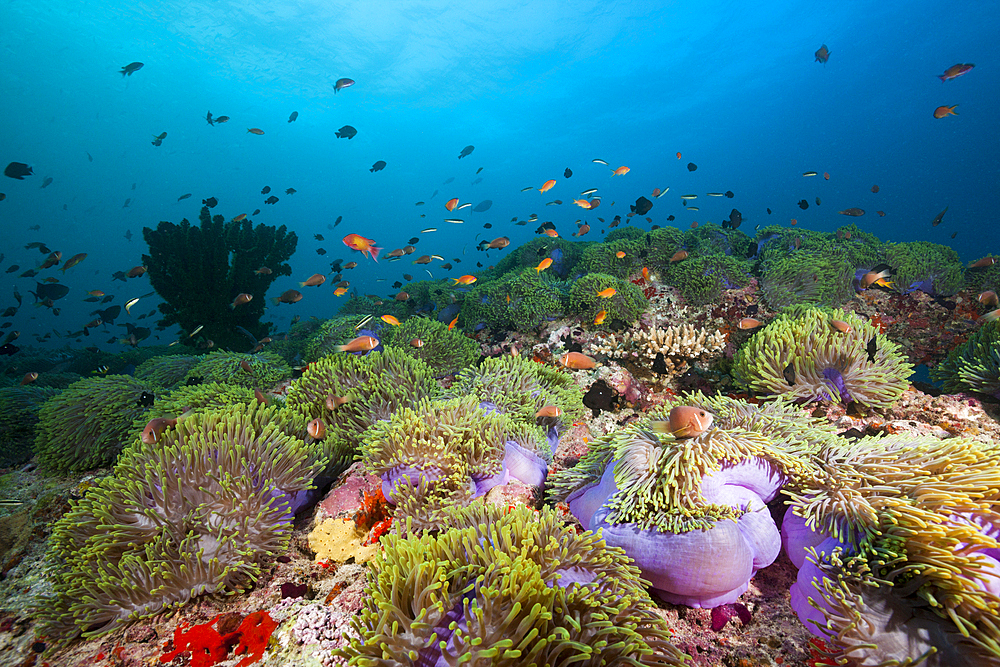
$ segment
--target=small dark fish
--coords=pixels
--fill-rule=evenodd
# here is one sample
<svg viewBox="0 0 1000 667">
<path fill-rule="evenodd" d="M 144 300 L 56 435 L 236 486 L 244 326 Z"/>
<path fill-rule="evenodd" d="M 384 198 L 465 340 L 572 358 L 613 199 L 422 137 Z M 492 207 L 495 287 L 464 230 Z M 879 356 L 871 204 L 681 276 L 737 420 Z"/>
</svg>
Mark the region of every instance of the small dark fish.
<svg viewBox="0 0 1000 667">
<path fill-rule="evenodd" d="M 265 204 L 272 204 L 272 205 L 279 201 L 279 198 L 273 195 L 272 195 L 265 200 Z"/>
<path fill-rule="evenodd" d="M 815 53 L 815 62 L 819 62 L 825 65 L 829 58 L 830 52 L 824 43 Z"/>
<path fill-rule="evenodd" d="M 21 273 L 19 277 L 33 277 L 35 276 L 39 273 L 33 269 L 29 269 L 22 273 Z"/>
<path fill-rule="evenodd" d="M 758 313 L 759 309 L 759 304 L 751 304 L 747 306 L 745 313 L 749 316 L 754 316 Z"/>
<path fill-rule="evenodd" d="M 214 119 L 215 123 L 223 123 L 227 122 L 230 118 L 228 116 L 222 115 L 224 116 L 219 116 Z"/>
<path fill-rule="evenodd" d="M 131 190 L 136 190 L 137 184 L 138 183 L 133 182 L 131 186 Z"/>
<path fill-rule="evenodd" d="M 192 193 L 185 193 L 187 194 L 183 194 L 177 198 L 178 202 L 189 198 L 192 197 Z"/>
<path fill-rule="evenodd" d="M 794 367 L 791 363 L 784 368 L 783 373 L 784 378 L 789 385 L 794 385 L 796 377 Z"/>
<path fill-rule="evenodd" d="M 667 220 L 669 221 L 673 221 L 675 220 L 675 216 L 671 214 L 671 215 L 668 216 Z"/>
<path fill-rule="evenodd" d="M 148 407 L 152 406 L 155 400 L 155 396 L 152 392 L 143 391 L 140 395 L 139 399 L 136 401 L 136 405 L 140 407 Z"/>
<path fill-rule="evenodd" d="M 450 177 L 444 181 L 443 184 L 448 184 L 454 181 L 455 179 L 455 177 Z M 436 193 L 438 191 L 435 191 L 435 195 Z M 433 194 L 432 197 L 433 199 Z"/>
<path fill-rule="evenodd" d="M 816 205 L 818 206 L 821 204 L 821 200 L 820 197 L 816 197 L 815 200 Z"/>
<path fill-rule="evenodd" d="M 413 279 L 413 277 L 409 274 L 403 274 L 403 278 L 407 281 L 412 281 Z"/>
<path fill-rule="evenodd" d="M 631 211 L 637 215 L 645 215 L 653 206 L 651 201 L 643 196 L 640 196 L 637 200 L 635 205 L 630 205 Z"/>
<path fill-rule="evenodd" d="M 480 178 L 477 178 L 470 184 L 475 185 L 483 181 L 482 177 L 478 177 Z"/>
<path fill-rule="evenodd" d="M 347 78 L 339 78 L 334 84 L 335 95 L 340 90 L 352 86 L 356 83 L 353 79 Z"/>
<path fill-rule="evenodd" d="M 255 209 L 253 213 L 251 214 L 254 216 L 259 215 L 261 211 L 260 209 Z"/>
<path fill-rule="evenodd" d="M 385 161 L 381 160 L 375 162 L 371 168 L 370 167 L 370 172 L 374 172 L 383 170 L 387 165 Z"/>
<path fill-rule="evenodd" d="M 723 228 L 737 229 L 739 227 L 743 220 L 741 212 L 734 208 L 730 214 L 729 220 L 723 220 L 722 225 Z"/>
<path fill-rule="evenodd" d="M 459 160 L 469 155 L 473 152 L 475 147 L 473 145 L 469 145 L 462 149 L 462 150 L 458 157 Z"/>
<path fill-rule="evenodd" d="M 950 238 L 953 239 L 956 237 L 957 233 L 957 231 L 953 233 Z"/>
<path fill-rule="evenodd" d="M 10 356 L 18 352 L 21 349 L 17 347 L 10 343 L 6 343 L 0 347 L 0 355 L 6 355 Z"/>
<path fill-rule="evenodd" d="M 322 256 L 328 253 L 327 252 L 324 248 L 316 248 L 316 253 L 321 256 Z"/>
<path fill-rule="evenodd" d="M 4 175 L 11 178 L 19 180 L 23 180 L 25 176 L 28 176 L 34 174 L 32 168 L 26 164 L 17 162 L 11 162 L 6 167 L 4 171 Z"/>
<path fill-rule="evenodd" d="M 477 266 L 478 268 L 482 268 L 483 266 L 484 265 L 480 262 L 477 262 Z"/>
<path fill-rule="evenodd" d="M 492 228 L 492 224 L 490 223 L 486 223 L 482 226 L 486 229 L 490 229 Z"/>
<path fill-rule="evenodd" d="M 937 215 L 932 222 L 932 226 L 938 226 L 942 221 L 944 216 L 948 209 L 947 205 L 946 208 Z"/>
<path fill-rule="evenodd" d="M 261 191 L 261 194 L 264 195 L 268 194 L 271 190 L 270 186 L 264 186 Z"/>
<path fill-rule="evenodd" d="M 132 234 L 130 230 L 127 230 L 125 234 L 124 235 L 124 239 L 125 237 L 127 241 L 131 241 L 133 235 Z"/>
<path fill-rule="evenodd" d="M 85 153 L 87 154 L 88 160 L 89 162 L 93 162 L 93 158 L 89 152 Z"/>
<path fill-rule="evenodd" d="M 337 138 L 344 138 L 351 139 L 357 134 L 357 130 L 353 126 L 345 125 L 334 133 Z"/>
<path fill-rule="evenodd" d="M 214 124 L 210 110 L 209 110 L 206 115 L 206 120 L 209 125 L 213 125 L 214 127 Z"/>
<path fill-rule="evenodd" d="M 572 177 L 573 173 L 571 169 L 567 167 L 564 172 L 564 178 L 568 178 Z"/>
<path fill-rule="evenodd" d="M 286 122 L 290 123 L 294 122 L 298 117 L 298 115 L 299 115 L 297 111 L 293 111 L 290 115 L 288 121 Z"/>
<path fill-rule="evenodd" d="M 14 265 L 10 266 L 6 271 L 6 273 L 12 273 L 20 269 L 19 265 Z"/>
<path fill-rule="evenodd" d="M 697 169 L 697 165 L 693 163 L 688 163 L 687 165 L 687 169 L 691 172 L 693 172 Z"/>
<path fill-rule="evenodd" d="M 128 208 L 131 202 L 131 198 L 127 198 L 124 203 L 122 208 Z"/>
<path fill-rule="evenodd" d="M 418 237 L 411 237 L 413 238 L 409 239 L 408 244 L 413 245 L 417 244 L 420 240 L 420 238 Z"/>
<path fill-rule="evenodd" d="M 866 350 L 868 359 L 871 363 L 875 362 L 876 358 L 875 358 L 877 350 L 877 339 L 874 335 L 868 342 L 866 346 Z"/>
<path fill-rule="evenodd" d="M 43 189 L 50 185 L 53 181 L 53 178 L 49 176 L 44 179 L 39 189 Z"/>
<path fill-rule="evenodd" d="M 285 192 L 285 194 L 290 195 L 295 194 L 297 191 L 293 188 L 287 188 Z"/>
<path fill-rule="evenodd" d="M 133 72 L 137 71 L 143 67 L 145 63 L 139 62 L 133 62 L 123 67 L 120 72 L 124 78 L 126 75 L 130 76 Z"/>
<path fill-rule="evenodd" d="M 325 239 L 322 234 L 314 234 L 314 239 L 320 241 L 324 241 Z"/>
<path fill-rule="evenodd" d="M 333 225 L 335 227 L 337 226 L 342 222 L 343 216 L 338 216 Z"/>
<path fill-rule="evenodd" d="M 852 207 L 839 212 L 839 214 L 855 217 L 863 216 L 866 213 L 863 209 Z"/>
<path fill-rule="evenodd" d="M 203 204 L 210 208 L 214 208 L 218 204 L 218 200 L 214 196 L 209 198 L 202 201 Z"/>
<path fill-rule="evenodd" d="M 766 210 L 769 215 L 773 213 L 772 212 L 770 208 L 767 208 Z"/>
<path fill-rule="evenodd" d="M 724 194 L 726 198 L 732 198 L 735 196 L 733 192 L 730 189 L 728 192 L 727 190 Z"/>
<path fill-rule="evenodd" d="M 484 169 L 483 167 L 479 167 L 476 172 L 476 174 L 482 173 L 480 172 Z"/>
<path fill-rule="evenodd" d="M 492 207 L 493 203 L 492 201 L 487 199 L 481 202 L 471 209 L 475 212 L 484 212 L 488 210 Z"/>
<path fill-rule="evenodd" d="M 798 202 L 798 206 L 803 210 L 804 210 L 808 209 L 809 205 L 809 203 L 804 199 L 803 199 Z"/>
<path fill-rule="evenodd" d="M 2 201 L 6 199 L 6 194 L 4 193 L 0 193 L 0 201 Z"/>
</svg>

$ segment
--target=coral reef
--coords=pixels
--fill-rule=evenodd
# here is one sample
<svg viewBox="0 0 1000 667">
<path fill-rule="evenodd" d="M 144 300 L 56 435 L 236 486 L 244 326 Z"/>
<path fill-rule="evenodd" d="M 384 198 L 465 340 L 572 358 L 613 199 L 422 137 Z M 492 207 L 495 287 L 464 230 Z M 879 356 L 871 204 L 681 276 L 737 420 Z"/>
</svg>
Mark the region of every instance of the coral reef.
<svg viewBox="0 0 1000 667">
<path fill-rule="evenodd" d="M 547 271 L 563 280 L 572 275 L 580 274 L 582 270 L 578 265 L 587 245 L 560 238 L 551 238 L 547 236 L 540 236 L 512 250 L 496 263 L 495 276 L 502 276 L 509 273 L 520 273 L 521 269 L 534 268 L 545 258 L 550 258 L 554 261 Z"/>
<path fill-rule="evenodd" d="M 336 352 L 339 346 L 348 342 L 356 336 L 357 328 L 365 318 L 358 315 L 347 315 L 323 321 L 309 337 L 305 343 L 303 352 L 305 363 L 311 363 Z"/>
<path fill-rule="evenodd" d="M 474 363 L 479 356 L 479 345 L 456 330 L 449 330 L 446 324 L 428 318 L 418 317 L 411 317 L 397 327 L 393 327 L 390 346 L 426 363 L 436 377 L 444 377 L 453 374 Z M 414 340 L 420 341 L 420 345 L 413 345 Z"/>
<path fill-rule="evenodd" d="M 475 330 L 481 323 L 495 330 L 532 331 L 549 319 L 555 319 L 564 313 L 563 298 L 567 285 L 544 273 L 536 272 L 534 267 L 517 272 L 512 272 L 497 280 L 484 281 L 482 285 L 477 284 L 465 298 L 461 308 L 461 321 L 466 328 L 471 327 Z"/>
<path fill-rule="evenodd" d="M 686 657 L 670 644 L 666 626 L 656 614 L 636 571 L 618 549 L 609 549 L 591 532 L 580 534 L 562 524 L 555 513 L 547 509 L 538 514 L 522 506 L 509 511 L 475 506 L 452 515 L 452 528 L 437 535 L 385 536 L 383 556 L 372 562 L 364 608 L 352 623 L 358 636 L 339 654 L 354 664 L 389 665 L 421 662 L 440 665 L 489 664 L 501 667 L 534 664 L 577 664 L 587 666 L 604 664 L 681 665 Z"/>
<path fill-rule="evenodd" d="M 50 636 L 66 639 L 82 634 L 85 638 L 103 634 L 126 622 L 150 616 L 206 593 L 229 593 L 247 588 L 260 573 L 260 559 L 267 554 L 279 554 L 286 548 L 292 527 L 291 498 L 306 490 L 322 465 L 302 441 L 283 432 L 296 427 L 281 424 L 285 420 L 276 408 L 236 405 L 222 412 L 195 414 L 182 421 L 153 445 L 138 444 L 124 452 L 112 475 L 96 483 L 55 525 L 49 552 L 58 564 L 51 596 L 41 600 L 38 611 Z"/>
<path fill-rule="evenodd" d="M 275 278 L 292 274 L 287 261 L 295 251 L 298 237 L 283 226 L 278 228 L 261 224 L 254 226 L 250 220 L 226 222 L 221 215 L 211 216 L 208 207 L 202 207 L 199 216 L 200 225 L 193 226 L 185 218 L 179 225 L 162 220 L 155 229 L 143 228 L 143 236 L 149 247 L 149 254 L 142 257 L 151 285 L 165 302 L 159 307 L 164 316 L 158 323 L 163 328 L 177 323 L 184 331 L 193 332 L 199 327 L 205 327 L 197 337 L 182 336 L 182 343 L 193 346 L 210 340 L 223 349 L 250 350 L 257 344 L 238 330 L 240 326 L 258 339 L 266 337 L 273 325 L 260 322 L 266 304 L 265 293 Z M 229 307 L 240 293 L 252 294 L 252 300 L 234 308 Z"/>
<path fill-rule="evenodd" d="M 213 351 L 202 357 L 187 373 L 185 381 L 217 382 L 253 388 L 265 387 L 291 377 L 291 370 L 282 358 L 270 352 L 260 352 L 252 354 L 221 351 Z"/>
<path fill-rule="evenodd" d="M 791 492 L 793 499 L 782 528 L 785 547 L 793 563 L 800 567 L 797 583 L 792 589 L 792 605 L 805 625 L 840 655 L 870 665 L 914 664 L 925 657 L 928 665 L 1000 665 L 1000 541 L 1000 490 L 1000 448 L 995 444 L 961 438 L 942 439 L 901 434 L 827 443 L 816 457 L 823 471 L 810 484 Z"/>
<path fill-rule="evenodd" d="M 986 322 L 971 335 L 967 341 L 950 352 L 945 360 L 930 370 L 931 378 L 943 383 L 943 387 L 947 392 L 973 391 L 994 396 L 1000 399 L 1000 321 Z"/>
<path fill-rule="evenodd" d="M 843 311 L 801 307 L 791 309 L 758 332 L 735 354 L 733 372 L 738 381 L 760 394 L 780 395 L 802 401 L 856 402 L 869 407 L 884 408 L 893 404 L 907 387 L 912 368 L 899 352 L 899 346 L 880 333 L 878 327 L 854 314 Z"/>
<path fill-rule="evenodd" d="M 117 375 L 83 379 L 46 401 L 39 411 L 35 447 L 40 465 L 47 470 L 55 472 L 88 470 L 113 463 L 132 436 L 132 424 L 148 411 L 152 401 L 143 400 L 145 396 L 153 400 L 157 386 L 125 376 Z"/>
</svg>

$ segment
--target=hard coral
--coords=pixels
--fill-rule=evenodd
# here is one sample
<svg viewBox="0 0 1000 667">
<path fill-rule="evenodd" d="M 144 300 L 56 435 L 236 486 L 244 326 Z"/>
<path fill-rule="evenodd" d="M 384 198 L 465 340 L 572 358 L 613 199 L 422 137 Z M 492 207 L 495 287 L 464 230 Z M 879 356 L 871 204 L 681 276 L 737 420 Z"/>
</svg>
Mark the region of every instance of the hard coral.
<svg viewBox="0 0 1000 667">
<path fill-rule="evenodd" d="M 164 327 L 177 323 L 187 332 L 205 326 L 198 338 L 183 337 L 182 341 L 190 346 L 211 339 L 216 345 L 229 349 L 251 349 L 254 345 L 238 328 L 243 327 L 258 339 L 266 336 L 273 324 L 259 322 L 266 304 L 265 293 L 274 279 L 291 274 L 291 268 L 286 262 L 294 252 L 297 242 L 296 234 L 286 232 L 285 225 L 278 228 L 259 224 L 255 227 L 249 219 L 238 222 L 226 222 L 221 215 L 211 216 L 208 207 L 202 207 L 199 217 L 200 226 L 193 226 L 185 219 L 179 224 L 163 221 L 154 229 L 144 227 L 143 234 L 151 252 L 143 257 L 151 285 L 165 301 L 159 306 L 164 315 L 159 324 Z M 229 306 L 240 292 L 252 294 L 253 300 L 234 309 Z M 262 266 L 270 268 L 266 273 L 259 271 Z"/>
<path fill-rule="evenodd" d="M 230 593 L 244 589 L 259 576 L 261 559 L 268 554 L 282 554 L 287 547 L 293 522 L 292 505 L 296 496 L 305 492 L 324 463 L 300 440 L 286 433 L 302 426 L 276 408 L 237 405 L 220 412 L 191 415 L 153 445 L 138 444 L 124 452 L 112 475 L 98 482 L 55 525 L 49 554 L 57 565 L 51 595 L 41 600 L 37 611 L 51 637 L 98 636 L 128 622 L 186 604 L 193 597 L 207 593 Z"/>
<path fill-rule="evenodd" d="M 149 411 L 148 403 L 142 400 L 143 394 L 154 396 L 156 389 L 152 384 L 121 375 L 81 379 L 61 393 L 47 400 L 40 409 L 35 446 L 41 467 L 52 471 L 87 470 L 113 463 L 130 439 L 133 422 Z"/>
<path fill-rule="evenodd" d="M 757 333 L 736 353 L 732 371 L 739 381 L 754 391 L 763 394 L 780 395 L 802 401 L 856 402 L 871 407 L 885 408 L 893 404 L 907 387 L 912 367 L 899 352 L 899 346 L 880 333 L 877 327 L 856 315 L 838 310 L 827 311 L 814 308 L 797 308 L 783 314 Z M 836 329 L 831 322 L 844 322 L 849 328 L 847 332 Z"/>
<path fill-rule="evenodd" d="M 454 527 L 437 535 L 385 536 L 383 554 L 372 563 L 364 609 L 353 623 L 358 637 L 337 654 L 355 665 L 435 664 L 440 665 L 479 664 L 510 667 L 532 664 L 577 664 L 586 667 L 609 664 L 681 665 L 686 657 L 669 643 L 669 630 L 655 613 L 637 572 L 619 550 L 607 548 L 593 532 L 578 534 L 547 509 L 538 514 L 522 506 L 506 512 L 495 507 L 476 507 L 452 513 L 449 523 Z"/>
</svg>

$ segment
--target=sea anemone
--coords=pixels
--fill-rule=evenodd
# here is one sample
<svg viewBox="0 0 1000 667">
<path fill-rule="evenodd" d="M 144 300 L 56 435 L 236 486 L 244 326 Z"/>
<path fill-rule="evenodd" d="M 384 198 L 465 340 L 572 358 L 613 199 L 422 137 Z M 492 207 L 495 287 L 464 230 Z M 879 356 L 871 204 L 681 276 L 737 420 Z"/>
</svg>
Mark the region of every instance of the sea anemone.
<svg viewBox="0 0 1000 667">
<path fill-rule="evenodd" d="M 232 406 L 224 411 L 190 416 L 152 445 L 138 444 L 124 452 L 112 475 L 97 482 L 54 526 L 49 555 L 58 565 L 51 595 L 41 600 L 37 610 L 49 635 L 68 640 L 77 635 L 94 638 L 125 623 L 183 605 L 200 594 L 242 592 L 258 578 L 262 557 L 280 554 L 287 548 L 293 523 L 292 498 L 307 489 L 322 464 L 302 441 L 284 432 L 298 427 L 284 423 L 295 416 L 257 404 Z"/>
<path fill-rule="evenodd" d="M 270 352 L 246 353 L 238 353 L 222 351 L 214 351 L 204 356 L 186 375 L 186 381 L 222 382 L 247 387 L 266 387 L 291 377 L 291 369 L 281 357 Z"/>
<path fill-rule="evenodd" d="M 735 257 L 721 254 L 715 254 L 688 258 L 672 264 L 668 263 L 661 271 L 663 282 L 676 287 L 687 303 L 694 305 L 702 305 L 718 301 L 725 290 L 745 287 L 751 280 L 747 263 Z"/>
<path fill-rule="evenodd" d="M 870 407 L 887 408 L 897 401 L 907 387 L 912 368 L 899 351 L 899 346 L 884 336 L 874 324 L 854 314 L 838 310 L 827 311 L 814 308 L 795 308 L 782 315 L 752 337 L 734 356 L 733 371 L 738 381 L 757 393 L 783 396 L 801 401 L 856 402 Z"/>
<path fill-rule="evenodd" d="M 335 652 L 352 665 L 493 665 L 497 667 L 576 664 L 586 667 L 613 664 L 681 666 L 687 657 L 669 643 L 669 629 L 656 613 L 636 570 L 620 550 L 606 547 L 602 539 L 590 532 L 579 534 L 562 523 L 555 512 L 546 508 L 540 514 L 522 506 L 510 510 L 478 506 L 451 513 L 450 528 L 435 536 L 389 534 L 382 538 L 383 550 L 371 565 L 362 612 L 352 620 L 356 635 L 349 647 Z"/>
<path fill-rule="evenodd" d="M 154 357 L 143 362 L 136 368 L 134 375 L 136 379 L 147 381 L 161 387 L 170 388 L 183 381 L 191 369 L 200 362 L 201 356 L 173 354 Z"/>
<path fill-rule="evenodd" d="M 365 317 L 357 315 L 348 315 L 330 319 L 321 323 L 315 332 L 311 334 L 304 346 L 304 360 L 308 363 L 314 362 L 326 356 L 337 352 L 338 346 L 346 343 L 357 336 L 356 329 Z"/>
<path fill-rule="evenodd" d="M 512 272 L 499 279 L 485 281 L 473 287 L 462 303 L 461 320 L 464 326 L 475 328 L 481 323 L 495 330 L 531 331 L 548 320 L 563 316 L 564 310 L 564 292 L 568 291 L 567 284 L 545 273 L 537 272 L 533 267 L 516 272 Z"/>
<path fill-rule="evenodd" d="M 764 263 L 761 287 L 762 297 L 772 309 L 778 310 L 795 305 L 838 306 L 849 300 L 854 294 L 853 282 L 856 269 L 846 256 L 838 253 L 825 253 L 800 250 L 784 258 Z"/>
<path fill-rule="evenodd" d="M 573 313 L 587 322 L 592 322 L 600 311 L 605 311 L 607 321 L 619 320 L 629 325 L 633 324 L 648 307 L 648 302 L 640 288 L 629 282 L 606 274 L 590 273 L 573 282 L 569 297 Z M 614 290 L 614 294 L 609 297 L 603 297 L 598 295 L 610 288 Z"/>
<path fill-rule="evenodd" d="M 920 290 L 932 296 L 950 296 L 961 290 L 964 284 L 964 268 L 956 251 L 950 247 L 929 242 L 910 242 L 887 244 L 884 251 L 885 261 L 893 270 L 892 280 L 894 289 L 904 294 L 916 290 Z"/>
<path fill-rule="evenodd" d="M 676 437 L 668 432 L 665 411 L 597 440 L 574 468 L 559 472 L 550 483 L 550 500 L 565 501 L 586 530 L 601 530 L 609 545 L 621 547 L 636 562 L 657 595 L 670 603 L 709 608 L 733 602 L 745 591 L 755 571 L 772 563 L 780 551 L 780 537 L 766 506 L 784 486 L 799 487 L 815 472 L 808 455 L 832 435 L 815 420 L 799 415 L 786 403 L 754 407 L 721 397 L 710 400 L 697 393 L 678 403 L 717 412 L 713 428 L 693 437 Z"/>
<path fill-rule="evenodd" d="M 456 373 L 464 368 L 473 364 L 480 355 L 478 344 L 458 331 L 448 329 L 446 324 L 427 318 L 411 317 L 392 330 L 393 336 L 390 346 L 426 363 L 436 377 L 444 377 Z M 415 345 L 413 341 L 419 341 L 420 345 Z"/>
<path fill-rule="evenodd" d="M 58 394 L 59 390 L 47 387 L 28 386 L 0 387 L 0 469 L 24 462 L 31 458 L 33 451 L 32 445 L 36 435 L 36 425 L 38 421 L 38 413 L 44 402 Z"/>
<path fill-rule="evenodd" d="M 131 441 L 133 423 L 148 411 L 152 399 L 157 388 L 151 384 L 122 375 L 82 379 L 46 401 L 39 411 L 35 447 L 40 465 L 45 469 L 56 472 L 88 470 L 113 463 L 123 448 Z"/>
<path fill-rule="evenodd" d="M 926 651 L 930 664 L 1000 665 L 1000 536 L 1000 446 L 959 438 L 944 440 L 923 436 L 896 435 L 827 443 L 816 457 L 822 471 L 811 483 L 790 492 L 793 500 L 781 528 L 788 557 L 801 569 L 792 591 L 793 607 L 807 627 L 842 654 L 866 665 L 914 664 Z"/>
<path fill-rule="evenodd" d="M 972 391 L 992 395 L 1000 399 L 1000 321 L 984 323 L 981 327 L 971 334 L 967 341 L 951 351 L 944 360 L 930 371 L 931 378 L 942 383 L 945 390 L 949 392 Z"/>
</svg>

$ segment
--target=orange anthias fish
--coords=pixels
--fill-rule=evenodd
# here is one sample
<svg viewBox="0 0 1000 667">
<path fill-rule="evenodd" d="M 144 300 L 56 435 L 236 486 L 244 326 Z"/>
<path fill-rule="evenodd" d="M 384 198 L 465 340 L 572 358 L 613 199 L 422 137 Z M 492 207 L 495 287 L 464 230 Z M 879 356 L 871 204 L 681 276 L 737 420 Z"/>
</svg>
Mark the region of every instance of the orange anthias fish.
<svg viewBox="0 0 1000 667">
<path fill-rule="evenodd" d="M 264 131 L 262 129 L 256 128 L 248 128 L 247 132 L 250 133 L 257 135 L 264 135 Z"/>
<path fill-rule="evenodd" d="M 334 296 L 338 297 L 342 296 L 348 291 L 348 287 L 341 287 L 334 290 Z"/>
<path fill-rule="evenodd" d="M 830 51 L 824 43 L 815 53 L 815 61 L 825 64 L 828 60 L 830 55 Z"/>
<path fill-rule="evenodd" d="M 455 285 L 468 285 L 473 283 L 477 280 L 476 276 L 470 275 L 465 275 L 458 278 L 453 278 Z"/>
<path fill-rule="evenodd" d="M 679 161 L 682 157 L 682 153 L 681 152 L 677 152 L 676 155 L 676 156 Z"/>
<path fill-rule="evenodd" d="M 610 287 L 596 293 L 598 297 L 605 298 L 609 298 L 613 297 L 618 292 L 613 288 Z"/>
<path fill-rule="evenodd" d="M 447 201 L 445 205 L 446 209 L 450 212 L 454 210 L 458 206 L 459 202 L 459 198 L 454 198 L 448 201 Z"/>
<path fill-rule="evenodd" d="M 593 323 L 595 325 L 600 325 L 605 321 L 607 314 L 606 310 L 602 310 L 597 313 Z"/>
<path fill-rule="evenodd" d="M 553 229 L 547 229 L 543 232 L 548 236 L 554 238 L 558 237 L 559 235 L 557 231 Z"/>
<path fill-rule="evenodd" d="M 623 251 L 617 251 L 616 254 L 616 258 L 621 259 L 625 257 L 627 254 Z"/>
<path fill-rule="evenodd" d="M 552 258 L 546 258 L 541 261 L 536 268 L 536 273 L 539 273 L 550 267 L 553 262 Z"/>
<path fill-rule="evenodd" d="M 975 64 L 956 64 L 945 70 L 944 74 L 937 76 L 941 79 L 942 83 L 950 79 L 953 79 L 963 75 L 975 67 Z"/>
<path fill-rule="evenodd" d="M 573 203 L 581 207 L 586 209 L 590 209 L 591 205 L 591 201 L 584 199 L 573 199 Z"/>
<path fill-rule="evenodd" d="M 337 346 L 337 350 L 343 352 L 365 352 L 370 351 L 379 345 L 379 341 L 376 337 L 366 335 L 355 338 L 346 344 Z"/>
<path fill-rule="evenodd" d="M 400 324 L 399 320 L 395 317 L 387 314 L 388 315 L 382 315 L 380 319 L 390 325 L 395 326 L 399 326 Z"/>
<path fill-rule="evenodd" d="M 348 248 L 366 253 L 377 263 L 377 257 L 382 248 L 374 246 L 375 240 L 367 239 L 357 234 L 352 233 L 344 237 L 343 242 Z"/>
<path fill-rule="evenodd" d="M 934 110 L 933 115 L 935 119 L 941 119 L 946 117 L 950 115 L 959 115 L 954 110 L 958 105 L 958 104 L 950 106 L 939 106 Z"/>
<path fill-rule="evenodd" d="M 557 181 L 552 179 L 545 182 L 541 188 L 539 188 L 540 193 L 544 193 L 551 189 L 555 186 Z"/>
<path fill-rule="evenodd" d="M 579 352 L 568 352 L 560 357 L 559 362 L 565 367 L 575 369 L 592 369 L 597 365 L 595 360 Z"/>
<path fill-rule="evenodd" d="M 448 328 L 450 330 L 454 329 L 458 321 L 459 317 L 457 316 L 449 323 Z"/>
<path fill-rule="evenodd" d="M 645 281 L 649 282 L 650 281 L 650 277 L 649 272 L 647 267 L 643 267 L 641 274 Z"/>
<path fill-rule="evenodd" d="M 613 171 L 612 176 L 624 175 L 628 173 L 631 169 L 626 166 L 621 166 Z"/>
</svg>

